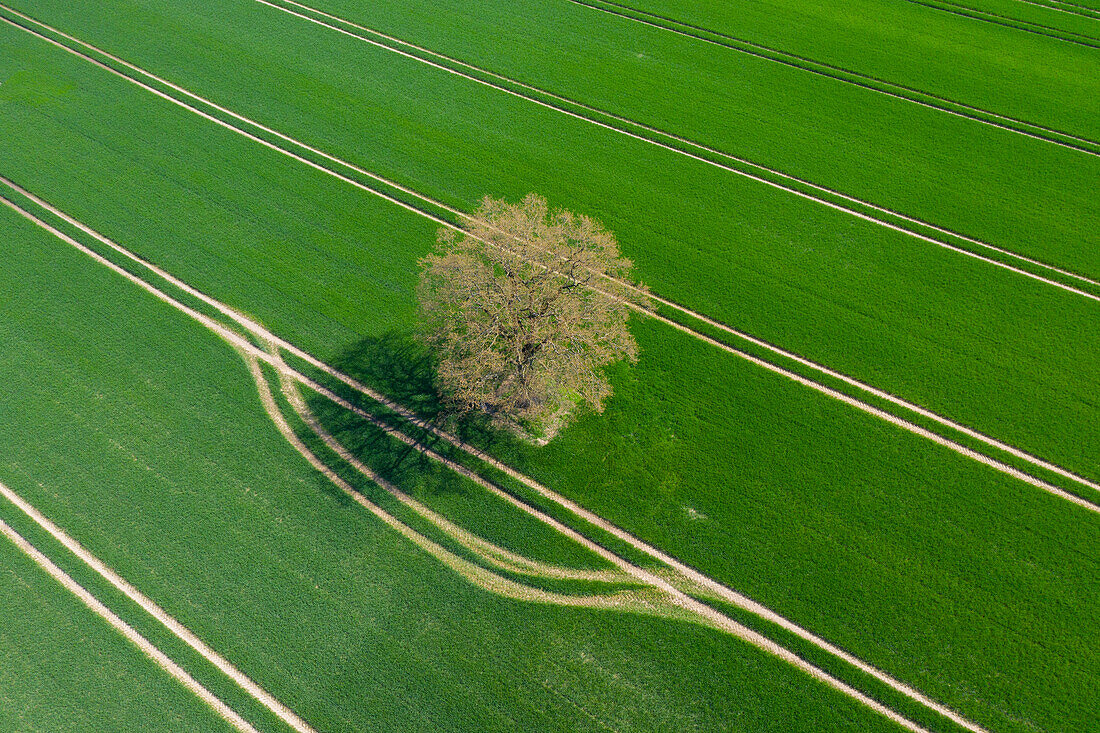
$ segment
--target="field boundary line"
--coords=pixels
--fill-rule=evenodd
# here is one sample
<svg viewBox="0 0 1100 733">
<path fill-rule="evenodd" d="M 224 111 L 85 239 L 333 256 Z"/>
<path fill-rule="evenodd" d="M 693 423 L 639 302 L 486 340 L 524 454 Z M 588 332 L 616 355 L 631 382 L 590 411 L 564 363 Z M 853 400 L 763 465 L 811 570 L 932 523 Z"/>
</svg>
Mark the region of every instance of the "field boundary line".
<svg viewBox="0 0 1100 733">
<path fill-rule="evenodd" d="M 692 140 L 577 101 L 402 40 L 367 27 L 312 8 L 294 0 L 281 0 L 287 3 L 396 43 L 563 103 L 675 142 L 740 164 L 848 202 L 1028 264 L 1038 268 L 1100 288 L 1100 282 L 1085 276 L 953 231 L 782 172 Z M 959 253 L 965 254 L 1100 302 L 1099 296 L 980 255 L 968 249 L 956 246 L 817 197 L 646 136 L 637 134 L 485 80 L 351 32 L 281 6 L 269 0 L 254 1 L 393 53 L 580 120 L 738 175 L 842 212 Z M 432 201 L 434 205 L 445 208 L 442 204 Z M 1100 153 L 1084 152 L 1100 157 Z M 355 168 L 341 160 L 342 165 Z"/>
<path fill-rule="evenodd" d="M 37 566 L 75 596 L 90 610 L 105 621 L 159 667 L 179 682 L 212 709 L 224 720 L 242 733 L 259 733 L 252 725 L 195 679 L 157 647 L 124 621 L 5 522 L 0 519 L 0 532 L 20 550 L 34 561 Z M 1 483 L 0 488 L 7 489 Z"/>
<path fill-rule="evenodd" d="M 146 84 L 130 77 L 109 66 L 67 46 L 13 22 L 9 19 L 2 18 L 7 22 L 60 48 L 87 61 L 168 101 L 262 145 L 360 189 L 390 202 L 441 225 L 465 234 L 465 230 L 446 220 L 409 204 L 390 195 L 372 188 L 358 181 L 296 154 L 215 117 Z M 369 177 L 468 220 L 474 219 L 463 212 L 435 201 L 406 187 L 390 182 L 386 179 L 298 141 L 221 107 L 179 87 L 134 67 L 138 71 L 209 105 L 245 122 L 279 137 L 305 150 L 313 152 L 346 168 L 363 174 Z M 818 384 L 770 363 L 759 359 L 666 317 L 639 307 L 627 300 L 626 303 L 639 312 L 649 316 L 724 350 L 763 365 L 767 368 L 785 376 L 789 376 L 831 396 L 843 394 L 822 385 Z M 1064 498 L 1073 497 L 1070 501 L 1089 507 L 1095 507 L 1091 503 L 1021 472 L 995 460 L 984 456 L 976 459 L 982 462 L 988 462 L 1017 477 L 1025 477 L 1025 481 Z M 1014 454 L 1035 465 L 1052 470 L 1061 475 L 1100 492 L 1100 485 L 1094 483 L 1054 464 L 1044 461 L 1018 449 L 1011 449 Z M 865 406 L 872 414 L 880 417 L 886 415 L 886 419 L 904 428 L 923 436 L 935 434 L 901 419 L 858 401 L 844 395 L 840 399 L 854 406 Z M 954 450 L 970 457 L 982 456 L 973 451 L 937 435 L 936 442 L 943 441 Z M 693 312 L 668 300 L 659 300 L 680 311 L 696 317 L 705 322 L 718 323 L 712 319 Z M 288 344 L 286 348 L 297 356 L 304 358 L 314 366 L 318 366 L 321 362 L 307 355 L 295 353 L 296 348 Z M 994 447 L 1004 445 L 993 439 L 983 436 L 979 440 Z M 6 179 L 1 179 L 9 186 L 29 196 L 27 192 Z M 769 350 L 780 355 L 790 353 L 778 348 L 768 345 Z M 908 408 L 918 413 L 924 409 L 904 403 Z M 940 424 L 954 426 L 953 422 L 941 417 Z M 724 330 L 739 337 L 739 332 L 726 326 Z M 863 388 L 870 393 L 875 389 L 863 384 Z M 41 199 L 33 198 L 41 205 L 48 206 Z M 817 371 L 824 373 L 824 367 L 816 366 Z M 972 431 L 973 436 L 982 436 L 980 432 Z M 158 270 L 162 277 L 168 275 L 162 270 Z M 54 208 L 53 213 L 66 217 Z M 128 257 L 137 258 L 126 250 Z M 153 267 L 148 263 L 141 261 L 144 266 Z M 899 405 L 904 401 L 895 397 Z M 120 253 L 123 248 L 115 246 Z M 976 258 L 980 255 L 969 253 Z M 767 343 L 757 339 L 760 344 Z M 132 66 L 121 60 L 119 62 Z M 805 360 L 809 364 L 813 363 Z"/>
<path fill-rule="evenodd" d="M 1047 27 L 1020 20 L 977 10 L 957 3 L 946 2 L 938 0 L 944 4 L 938 4 L 930 0 L 903 0 L 909 3 L 977 21 L 1025 32 L 1072 44 L 1094 49 L 1100 49 L 1100 45 L 1081 40 L 1065 37 L 1059 34 L 1038 29 Z M 1098 40 L 1084 35 L 1058 29 L 1053 29 L 1073 35 L 1080 35 L 1093 41 Z M 1026 27 L 1032 25 L 1037 27 Z"/>
<path fill-rule="evenodd" d="M 386 193 L 379 191 L 351 178 L 296 154 L 215 117 L 146 84 L 124 74 L 117 70 L 78 51 L 0 16 L 3 20 L 64 50 L 88 61 L 101 68 L 150 92 L 182 108 L 186 109 L 227 129 L 259 143 L 272 150 L 280 153 L 371 194 L 395 204 L 405 209 L 458 232 L 467 233 L 462 228 L 440 217 L 413 206 Z M 287 141 L 305 150 L 312 152 L 348 169 L 355 171 L 449 212 L 466 220 L 474 220 L 471 216 L 459 210 L 436 201 L 400 184 L 393 183 L 384 178 L 345 161 L 286 136 L 240 115 L 223 108 L 173 84 L 166 82 L 143 70 L 133 67 L 136 70 L 212 107 Z M 1010 447 L 971 429 L 969 435 L 993 447 L 1005 446 L 1013 455 L 1035 465 L 1051 470 L 1060 475 L 1100 492 L 1100 485 L 1088 480 L 1054 464 L 1035 457 L 1021 450 Z M 625 300 L 628 305 L 643 314 L 652 317 L 699 339 L 735 354 L 752 360 L 756 358 L 664 316 L 647 310 Z M 703 321 L 717 324 L 718 322 L 696 313 L 665 299 L 654 296 L 658 301 Z M 1045 490 L 1051 490 L 1058 495 L 1068 497 L 1073 495 L 1056 488 L 1051 485 L 1028 476 L 1025 480 Z M 800 376 L 796 379 L 803 379 L 807 385 L 815 385 L 814 388 L 832 396 L 835 391 L 817 383 L 806 380 Z M 892 398 L 895 403 L 919 414 L 923 409 L 897 398 Z M 767 364 L 768 368 L 786 376 L 795 374 L 763 360 L 757 360 L 761 364 Z M 998 466 L 1003 466 L 1011 475 L 1027 476 L 1021 472 L 997 461 L 985 458 Z M 949 445 L 957 446 L 963 454 L 971 457 L 982 455 L 948 440 Z M 913 424 L 891 415 L 888 420 L 908 429 Z M 963 431 L 963 426 L 957 426 L 951 421 L 945 418 L 938 418 L 938 423 Z M 865 391 L 873 394 L 874 388 L 847 377 L 853 385 L 858 384 Z M 770 345 L 765 347 L 774 353 L 785 356 L 791 353 Z M 6 179 L 1 179 L 9 186 L 30 197 L 30 194 Z M 913 431 L 920 435 L 933 434 L 923 428 L 913 425 Z M 741 333 L 727 326 L 722 326 L 723 330 L 741 338 Z M 867 405 L 866 406 L 875 416 L 890 415 Z M 864 404 L 846 396 L 842 401 L 847 401 L 854 406 Z M 316 367 L 321 363 L 310 356 L 307 360 Z M 813 368 L 824 374 L 826 368 L 816 364 Z M 34 198 L 38 204 L 53 209 L 39 199 Z M 1074 496 L 1073 503 L 1080 503 L 1084 500 Z M 54 209 L 52 212 L 66 218 L 64 214 Z M 631 287 L 628 283 L 616 280 L 617 283 Z M 757 339 L 753 343 L 762 344 L 767 343 Z M 980 256 L 961 249 L 976 258 Z M 122 63 L 132 67 L 130 63 L 118 60 Z M 804 360 L 804 364 L 814 364 L 808 360 Z M 1095 506 L 1088 502 L 1083 503 L 1090 507 Z M 153 267 L 148 263 L 142 262 L 144 266 Z M 132 259 L 136 256 L 126 251 Z M 287 344 L 288 350 L 295 348 Z M 929 411 L 925 411 L 930 415 L 934 414 Z M 82 41 L 76 41 L 86 46 Z"/>
<path fill-rule="evenodd" d="M 887 400 L 894 404 L 933 420 L 939 424 L 958 431 L 987 445 L 1007 452 L 1019 459 L 1050 471 L 1081 485 L 1100 492 L 1100 485 L 1075 473 L 957 423 L 918 406 L 822 366 L 728 326 L 654 294 L 653 299 L 685 314 L 710 324 L 734 336 L 745 340 L 821 373 L 833 376 L 856 388 Z M 448 221 L 305 158 L 230 124 L 129 76 L 99 61 L 39 33 L 0 16 L 6 22 L 70 53 L 77 56 L 170 102 L 249 139 L 351 185 L 446 227 L 465 234 L 463 229 Z M 449 212 L 467 220 L 473 220 L 471 216 L 400 185 L 289 137 L 223 108 L 173 84 L 164 81 L 122 60 L 117 60 L 139 72 L 227 114 L 331 161 Z M 743 352 L 659 314 L 642 309 L 640 311 L 708 343 L 738 355 L 750 356 Z M 34 200 L 40 205 L 79 227 L 84 226 L 5 179 L 1 179 L 9 186 Z M 137 257 L 127 250 L 110 243 L 113 248 L 147 267 L 155 270 L 162 277 L 172 277 Z M 296 347 L 286 343 L 284 347 L 317 368 L 323 368 L 320 361 L 302 352 L 295 353 Z M 1059 495 L 1073 496 L 1057 488 L 1054 493 Z M 108 243 L 102 235 L 94 234 L 101 242 Z M 974 452 L 960 446 L 965 451 L 964 455 L 970 455 Z M 788 373 L 780 367 L 771 364 L 783 374 Z M 631 287 L 629 283 L 614 281 L 621 285 Z M 976 258 L 980 256 L 961 249 Z M 111 58 L 115 58 L 104 52 L 99 52 Z M 1039 482 L 1044 486 L 1050 486 L 1044 482 Z M 1076 496 L 1072 501 L 1079 503 Z M 906 425 L 911 423 L 900 421 Z"/>
<path fill-rule="evenodd" d="M 369 414 L 306 376 L 288 367 L 280 357 L 274 357 L 226 326 L 184 304 L 4 198 L 0 201 L 30 221 L 138 286 L 164 303 L 190 316 L 245 356 L 249 364 L 261 361 L 344 408 L 371 420 Z M 719 611 L 676 588 L 661 577 L 637 567 L 635 577 L 652 578 L 652 584 L 679 599 L 677 605 L 793 665 L 815 678 L 851 697 L 915 733 L 929 733 L 886 706 L 807 662 L 773 640 L 734 621 Z M 976 733 L 988 733 L 982 728 L 867 663 L 851 655 L 776 613 L 692 569 L 692 575 L 709 580 L 708 587 L 718 589 L 721 597 L 748 604 L 744 608 L 793 632 L 913 700 Z M 414 418 L 414 423 L 429 430 L 471 455 L 497 467 L 528 485 L 541 489 L 541 493 L 591 524 L 628 540 L 632 546 L 663 562 L 671 557 L 651 547 L 607 521 L 561 497 L 525 476 L 418 418 Z M 545 520 L 615 564 L 633 565 L 600 544 L 497 487 L 510 502 L 536 516 L 545 516 Z M 53 534 L 48 521 L 14 494 L 8 497 L 36 521 L 41 517 L 44 528 Z M 468 477 L 478 474 L 436 454 L 447 465 Z M 242 325 L 252 322 L 223 304 L 224 312 Z M 62 544 L 78 545 L 58 530 Z M 481 486 L 490 483 L 478 476 Z M 561 502 L 565 502 L 581 511 L 583 515 Z M 273 336 L 271 344 L 281 341 Z M 687 567 L 674 560 L 677 567 Z"/>
<path fill-rule="evenodd" d="M 1048 136 L 1052 135 L 1099 148 L 1100 142 L 1045 125 L 1002 114 L 936 94 L 791 52 L 781 50 L 678 19 L 639 9 L 629 5 L 611 0 L 566 0 L 573 4 L 666 31 L 692 39 L 834 80 L 969 120 L 1095 156 L 1100 156 L 1100 152 Z M 977 116 L 982 115 L 1031 129 L 1021 129 Z M 902 91 L 941 103 L 937 104 L 907 96 Z M 681 28 L 667 26 L 649 19 L 655 19 Z M 942 105 L 948 105 L 968 111 L 962 112 Z M 700 33 L 723 39 L 719 42 Z M 875 84 L 890 88 L 881 90 Z M 774 58 L 766 54 L 773 54 L 782 58 Z M 749 48 L 742 48 L 733 44 L 740 44 Z"/>
</svg>

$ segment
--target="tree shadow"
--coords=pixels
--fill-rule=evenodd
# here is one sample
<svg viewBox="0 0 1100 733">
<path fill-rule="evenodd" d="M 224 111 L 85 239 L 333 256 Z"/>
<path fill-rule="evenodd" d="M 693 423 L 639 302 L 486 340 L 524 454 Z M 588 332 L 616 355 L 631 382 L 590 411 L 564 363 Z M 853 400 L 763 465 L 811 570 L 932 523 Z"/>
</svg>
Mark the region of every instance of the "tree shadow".
<svg viewBox="0 0 1100 733">
<path fill-rule="evenodd" d="M 488 417 L 480 413 L 459 410 L 441 396 L 436 375 L 435 361 L 429 349 L 409 331 L 391 331 L 379 336 L 362 339 L 339 355 L 331 365 L 412 411 L 426 423 L 456 435 L 463 441 L 486 451 L 516 442 L 516 438 L 492 424 Z M 400 428 L 403 433 L 415 439 L 413 445 L 407 445 L 368 423 L 350 411 L 319 395 L 306 394 L 309 408 L 328 432 L 361 461 L 398 486 L 435 491 L 445 491 L 461 482 L 444 479 L 451 473 L 423 454 L 417 447 L 428 448 L 446 454 L 452 447 L 441 438 L 424 430 L 410 430 L 404 420 L 389 418 L 387 422 Z M 363 407 L 373 411 L 376 405 L 359 400 Z"/>
</svg>

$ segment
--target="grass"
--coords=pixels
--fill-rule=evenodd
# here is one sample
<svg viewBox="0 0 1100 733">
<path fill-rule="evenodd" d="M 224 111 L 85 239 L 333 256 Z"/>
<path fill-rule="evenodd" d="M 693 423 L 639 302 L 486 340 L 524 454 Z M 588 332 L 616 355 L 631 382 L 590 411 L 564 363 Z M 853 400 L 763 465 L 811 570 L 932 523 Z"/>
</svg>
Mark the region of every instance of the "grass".
<svg viewBox="0 0 1100 733">
<path fill-rule="evenodd" d="M 14 304 L 0 366 L 16 418 L 0 428 L 0 444 L 13 446 L 1 475 L 320 727 L 357 729 L 383 721 L 391 727 L 570 727 L 581 721 L 647 729 L 736 723 L 748 730 L 867 730 L 884 724 L 760 654 L 690 625 L 501 601 L 475 591 L 333 496 L 265 421 L 239 359 L 134 289 L 50 248 L 7 215 L 3 231 L 20 248 L 0 290 Z M 615 371 L 617 395 L 604 416 L 587 416 L 544 450 L 499 444 L 495 449 L 549 485 L 996 730 L 1087 729 L 1096 724 L 1094 619 L 1098 521 L 1073 507 L 655 324 L 638 322 L 643 361 L 636 371 Z M 261 8 L 248 30 L 300 55 L 301 67 L 215 35 L 151 34 L 175 43 L 157 63 L 185 64 L 188 38 L 233 69 L 186 68 L 235 101 L 265 100 L 264 119 L 463 206 L 489 184 L 514 197 L 534 184 L 555 199 L 605 216 L 656 289 L 1096 477 L 1095 310 L 995 270 L 770 194 L 684 162 L 434 76 L 412 73 L 350 45 L 331 52 L 301 29 Z M 327 360 L 342 361 L 365 339 L 409 332 L 415 259 L 431 245 L 432 225 L 179 111 L 5 26 L 0 93 L 3 173 Z M 471 490 L 409 474 L 410 489 L 475 523 Z M 486 520 L 480 527 L 516 547 L 546 542 L 518 528 Z M 674 238 L 649 210 L 678 212 Z M 552 137 L 568 150 L 561 162 L 539 152 Z M 276 107 L 265 84 L 279 86 L 287 107 Z M 362 84 L 368 61 L 387 73 Z M 570 177 L 580 160 L 589 161 L 590 177 Z M 204 548 L 201 578 L 194 569 L 195 547 Z M 343 75 L 322 84 L 320 68 Z"/>
<path fill-rule="evenodd" d="M 411 40 L 628 117 L 669 129 L 723 150 L 967 234 L 1088 273 L 1100 272 L 1090 246 L 1079 246 L 1095 239 L 1092 232 L 1061 216 L 1067 211 L 1096 216 L 1095 203 L 1066 183 L 1094 180 L 1100 165 L 1095 157 L 1030 140 L 830 80 L 569 4 L 514 7 L 488 1 L 455 9 L 452 23 L 443 23 L 436 8 L 429 20 L 404 3 L 366 11 L 350 3 L 328 1 L 321 7 L 393 31 Z M 280 39 L 280 49 L 292 49 L 282 24 L 298 25 L 300 35 L 323 39 L 336 48 L 351 48 L 355 42 L 293 17 L 271 22 L 267 37 Z M 1096 76 L 1092 55 L 1081 61 L 1079 75 Z M 99 37 L 109 43 L 121 34 L 104 29 Z M 1049 208 L 1043 201 L 1058 201 L 1059 208 Z M 1072 62 L 1056 57 L 1060 69 Z"/>
<path fill-rule="evenodd" d="M 641 277 L 660 292 L 739 327 L 1094 478 L 1100 470 L 1087 446 L 1100 439 L 1100 425 L 1092 417 L 1098 375 L 1086 366 L 1100 350 L 1094 303 L 790 197 L 629 140 L 595 137 L 587 127 L 477 88 L 461 87 L 461 97 L 442 74 L 426 74 L 418 67 L 380 79 L 376 93 L 408 100 L 412 88 L 443 110 L 432 124 L 458 125 L 470 115 L 447 107 L 495 109 L 495 117 L 461 129 L 434 129 L 397 111 L 378 129 L 361 120 L 380 137 L 355 143 L 368 157 L 343 149 L 349 119 L 341 110 L 351 103 L 384 110 L 385 100 L 367 101 L 326 85 L 302 87 L 316 103 L 290 119 L 273 112 L 271 119 L 331 150 L 467 209 L 490 181 L 498 194 L 516 197 L 531 187 L 605 219 L 638 264 Z M 142 251 L 191 279 L 214 269 L 219 296 L 258 310 L 272 288 L 289 289 L 311 322 L 329 316 L 337 327 L 378 318 L 392 328 L 408 321 L 414 262 L 433 239 L 429 222 L 397 217 L 379 229 L 360 212 L 362 197 L 337 182 L 317 183 L 320 178 L 274 156 L 182 112 L 166 113 L 164 103 L 48 49 L 33 37 L 24 41 L 64 77 L 71 74 L 115 90 L 125 102 L 90 119 L 84 111 L 99 100 L 92 87 L 48 108 L 13 108 L 8 170 L 31 186 L 57 192 L 57 203 L 110 232 L 156 231 L 155 242 L 141 243 Z M 89 178 L 116 179 L 121 168 L 142 177 L 86 202 L 80 182 Z M 133 197 L 157 196 L 164 204 L 153 225 L 129 203 Z M 288 172 L 286 182 L 258 180 L 256 160 Z M 544 149 L 542 126 L 568 147 L 563 158 Z M 583 179 L 573 174 L 578 160 L 601 160 Z M 45 140 L 72 141 L 51 146 L 51 168 L 41 169 Z M 322 350 L 347 340 L 326 336 L 306 340 Z M 260 85 L 272 82 L 246 76 L 242 64 L 232 64 L 236 77 Z M 205 256 L 181 255 L 177 241 L 187 241 Z M 357 44 L 339 61 L 347 67 L 363 50 Z M 57 171 L 73 170 L 74 181 L 57 185 Z M 302 263 L 303 246 L 321 255 L 319 261 Z M 238 283 L 237 272 L 252 273 L 261 284 Z M 479 143 L 488 130 L 499 136 L 491 149 Z M 256 208 L 269 197 L 284 211 Z M 462 178 L 447 186 L 449 162 Z M 363 292 L 373 284 L 378 313 Z M 209 146 L 201 166 L 191 151 Z M 231 217 L 231 227 L 217 227 L 214 217 Z M 273 80 L 291 72 L 271 69 L 264 75 Z M 183 179 L 167 180 L 166 170 L 180 170 Z M 63 193 L 68 185 L 80 188 L 78 197 Z M 249 178 L 227 182 L 225 171 Z M 417 115 L 432 113 L 416 99 Z M 264 99 L 262 89 L 252 89 L 249 98 Z M 343 120 L 321 124 L 329 113 Z M 676 212 L 658 222 L 656 212 Z"/>
<path fill-rule="evenodd" d="M 868 659 L 995 729 L 1016 730 L 990 692 L 1042 730 L 1045 715 L 1088 727 L 1091 716 L 1063 691 L 1091 689 L 1087 613 L 1068 619 L 1097 602 L 1080 591 L 1093 585 L 1097 521 L 1052 507 L 1044 497 L 973 465 L 959 466 L 957 458 L 869 419 L 851 420 L 842 407 L 794 389 L 781 390 L 750 368 L 732 370 L 720 355 L 637 324 L 647 362 L 636 373 L 620 373 L 613 404 L 602 418 L 589 417 L 542 450 L 496 444 L 495 452 L 638 535 Z M 678 394 L 691 383 L 710 396 L 704 409 Z M 1051 677 L 1031 680 L 1031 673 L 1043 667 Z M 353 371 L 362 359 L 340 362 L 344 369 Z M 705 432 L 705 447 L 691 441 Z M 345 420 L 345 436 L 358 434 Z"/>
<path fill-rule="evenodd" d="M 461 55 L 631 117 L 664 126 L 749 159 L 1071 270 L 1094 276 L 1100 274 L 1093 229 L 1084 223 L 1100 215 L 1090 191 L 1100 165 L 1097 158 L 877 95 L 873 93 L 570 5 L 566 16 L 520 23 L 510 14 L 494 23 L 529 41 L 505 44 L 483 28 L 468 35 L 482 50 L 453 49 Z M 164 72 L 296 134 L 319 140 L 324 149 L 367 161 L 415 187 L 443 191 L 445 199 L 468 207 L 484 193 L 488 179 L 510 195 L 520 183 L 479 169 L 522 171 L 527 186 L 559 189 L 570 177 L 561 164 L 586 159 L 573 141 L 598 134 L 580 122 L 546 120 L 528 104 L 472 85 L 248 0 L 222 7 L 214 14 L 183 4 L 167 9 L 118 0 L 118 11 L 91 18 L 64 4 L 39 1 L 19 6 L 143 65 Z M 626 218 L 642 229 L 660 231 L 667 226 L 646 213 L 681 209 L 691 199 L 680 190 L 675 205 L 635 194 L 633 207 L 578 190 L 575 182 L 569 196 L 607 219 Z M 719 220 L 731 203 L 767 196 L 720 183 L 698 190 Z M 611 145 L 622 151 L 607 165 L 609 179 L 622 181 L 637 165 L 620 170 L 635 155 L 629 145 Z M 129 34 L 123 19 L 135 13 L 158 32 L 152 37 Z M 694 238 L 712 246 L 731 230 L 700 225 Z M 602 24 L 599 47 L 590 50 L 584 43 L 592 23 Z M 563 38 L 582 45 L 561 58 Z M 540 142 L 544 134 L 556 140 L 553 157 Z M 380 70 L 365 83 L 362 69 Z M 537 44 L 536 27 L 550 35 Z M 685 92 L 683 80 L 691 78 L 694 91 Z M 391 107 L 397 96 L 407 101 L 403 107 Z M 584 187 L 603 185 L 585 178 Z"/>
<path fill-rule="evenodd" d="M 505 601 L 473 589 L 359 509 L 348 508 L 278 435 L 262 412 L 241 361 L 219 341 L 83 256 L 3 212 L 0 221 L 17 263 L 0 274 L 4 293 L 24 306 L 5 320 L 4 390 L 3 480 L 319 730 L 526 729 L 716 729 L 735 719 L 751 730 L 890 730 L 886 722 L 743 643 L 688 624 Z M 94 344 L 79 336 L 96 333 Z"/>
<path fill-rule="evenodd" d="M 909 2 L 949 13 L 970 20 L 1033 34 L 1087 47 L 1100 48 L 1097 40 L 1086 33 L 1076 33 L 1055 25 L 1020 19 L 1011 14 L 973 7 L 967 4 L 937 0 L 906 0 Z M 1087 27 L 1087 23 L 1080 26 Z"/>
</svg>

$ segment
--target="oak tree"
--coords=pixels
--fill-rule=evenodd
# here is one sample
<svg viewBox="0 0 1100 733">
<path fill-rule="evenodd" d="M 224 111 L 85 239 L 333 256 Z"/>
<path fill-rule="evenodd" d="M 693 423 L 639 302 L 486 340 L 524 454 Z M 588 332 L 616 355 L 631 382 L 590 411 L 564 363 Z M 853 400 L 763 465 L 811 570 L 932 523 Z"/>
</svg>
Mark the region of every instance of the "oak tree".
<svg viewBox="0 0 1100 733">
<path fill-rule="evenodd" d="M 545 199 L 532 193 L 517 204 L 486 196 L 464 232 L 441 228 L 435 252 L 420 260 L 422 270 L 417 291 L 424 340 L 436 351 L 439 381 L 446 398 L 463 410 L 478 410 L 541 441 L 548 440 L 566 423 L 574 407 L 583 403 L 599 413 L 612 390 L 603 368 L 623 359 L 636 363 L 639 349 L 628 327 L 632 306 L 649 307 L 646 288 L 624 283 L 633 263 L 620 256 L 615 237 L 596 220 L 561 209 L 550 210 Z"/>
</svg>

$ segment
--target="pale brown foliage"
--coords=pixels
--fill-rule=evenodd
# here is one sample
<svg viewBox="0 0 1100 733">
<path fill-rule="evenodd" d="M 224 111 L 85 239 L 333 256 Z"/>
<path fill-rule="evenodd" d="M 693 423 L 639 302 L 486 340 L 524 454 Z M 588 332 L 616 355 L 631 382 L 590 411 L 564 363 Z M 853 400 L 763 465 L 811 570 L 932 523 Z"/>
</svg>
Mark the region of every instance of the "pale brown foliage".
<svg viewBox="0 0 1100 733">
<path fill-rule="evenodd" d="M 623 297 L 644 303 L 648 298 L 617 287 L 602 275 L 623 278 L 633 263 L 619 255 L 615 237 L 594 220 L 563 210 L 550 211 L 544 198 L 531 194 L 515 205 L 486 196 L 465 234 L 441 228 L 436 251 L 421 260 L 422 271 L 417 293 L 421 308 L 424 338 L 437 350 L 439 379 L 447 397 L 463 409 L 481 410 L 511 425 L 522 425 L 544 439 L 552 436 L 579 402 L 600 412 L 612 389 L 601 368 L 623 359 L 637 361 L 638 347 L 628 328 L 630 310 Z"/>
</svg>

